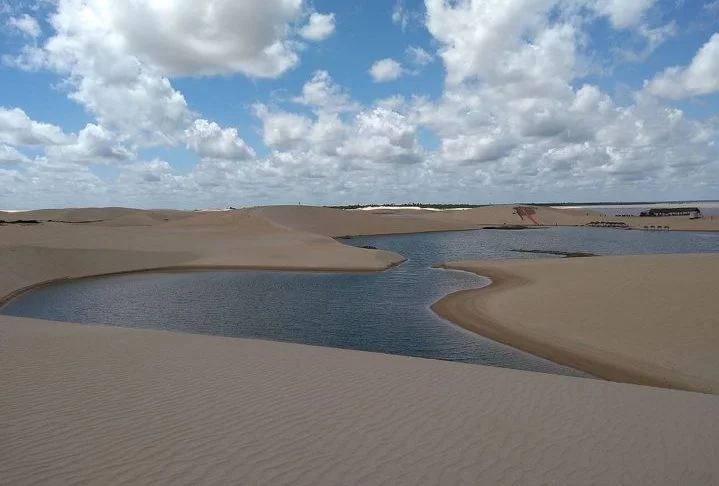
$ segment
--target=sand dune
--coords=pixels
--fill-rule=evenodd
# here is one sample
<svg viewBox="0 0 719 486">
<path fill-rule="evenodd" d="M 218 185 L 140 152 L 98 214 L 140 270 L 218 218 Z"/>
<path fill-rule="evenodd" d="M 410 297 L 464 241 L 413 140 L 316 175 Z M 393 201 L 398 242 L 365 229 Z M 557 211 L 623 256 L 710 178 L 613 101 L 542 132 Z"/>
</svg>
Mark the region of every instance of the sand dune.
<svg viewBox="0 0 719 486">
<path fill-rule="evenodd" d="M 419 211 L 415 212 L 415 218 L 457 225 L 458 229 L 464 226 L 475 227 L 511 225 L 540 226 L 583 226 L 593 222 L 617 222 L 624 223 L 628 228 L 641 229 L 647 229 L 651 226 L 668 226 L 669 230 L 690 231 L 719 231 L 719 217 L 706 217 L 702 219 L 691 220 L 687 217 L 660 217 L 656 218 L 630 217 L 618 218 L 587 209 L 556 208 L 541 206 L 513 205 L 494 205 L 460 211 Z M 517 207 L 523 208 L 522 215 L 518 214 Z"/>
<path fill-rule="evenodd" d="M 119 226 L 128 225 L 128 226 L 158 224 L 163 221 L 179 219 L 197 214 L 193 212 L 176 210 L 146 210 L 129 208 L 109 207 L 107 208 L 79 208 L 57 209 L 46 209 L 6 213 L 0 212 L 0 218 L 7 221 L 24 220 L 33 220 L 78 223 L 92 223 L 96 224 L 114 222 Z"/>
<path fill-rule="evenodd" d="M 628 220 L 628 224 L 638 229 L 645 229 L 652 226 L 668 226 L 670 230 L 679 231 L 693 231 L 712 232 L 719 231 L 719 216 L 711 216 L 700 219 L 693 220 L 686 217 L 670 217 L 648 218 L 635 217 L 629 218 L 620 218 L 623 220 Z"/>
<path fill-rule="evenodd" d="M 719 400 L 717 396 L 420 359 L 238 339 L 47 322 L 0 316 L 0 484 L 473 484 L 713 484 L 719 482 Z M 99 223 L 77 224 L 54 223 L 0 226 L 0 300 L 22 289 L 48 280 L 156 268 L 236 267 L 379 271 L 403 260 L 400 254 L 344 246 L 330 236 L 472 228 L 485 224 L 522 223 L 511 205 L 467 211 L 376 214 L 302 207 L 267 208 L 207 213 L 96 209 L 10 214 L 18 219 L 103 220 Z M 714 391 L 718 366 L 714 298 L 716 260 L 699 257 L 632 257 L 624 260 L 590 259 L 543 262 L 511 269 L 537 284 L 464 294 L 468 306 L 452 318 L 473 323 L 488 294 L 499 319 L 515 316 L 522 325 L 519 345 L 538 335 L 568 349 L 579 349 L 596 362 L 609 356 L 636 375 L 649 369 L 660 383 Z M 582 214 L 538 208 L 533 215 L 538 224 L 582 224 Z M 675 284 L 682 288 L 682 301 L 671 300 Z M 655 300 L 627 302 L 626 296 L 649 296 Z M 620 318 L 598 329 L 600 317 Z M 533 329 L 521 320 L 529 316 L 539 324 Z M 643 321 L 628 319 L 649 309 Z M 466 265 L 484 274 L 487 266 Z"/>
<path fill-rule="evenodd" d="M 631 217 L 619 218 L 584 209 L 518 205 L 494 205 L 459 211 L 432 211 L 397 209 L 387 209 L 368 211 L 347 211 L 329 208 L 305 206 L 271 206 L 240 210 L 199 212 L 195 211 L 160 210 L 141 210 L 126 208 L 84 208 L 41 210 L 12 213 L 0 213 L 0 219 L 11 221 L 23 219 L 34 219 L 43 221 L 88 222 L 103 226 L 145 226 L 166 225 L 170 227 L 212 227 L 217 230 L 238 225 L 242 219 L 253 216 L 266 219 L 281 227 L 333 237 L 473 229 L 489 226 L 516 225 L 537 226 L 582 226 L 594 221 L 605 222 L 610 221 L 626 223 L 627 227 L 638 229 L 648 229 L 652 226 L 668 226 L 670 230 L 689 231 L 719 231 L 719 217 L 706 217 L 702 219 L 692 220 L 687 217 L 673 217 L 651 218 Z"/>
<path fill-rule="evenodd" d="M 154 226 L 168 222 L 181 220 L 195 216 L 198 213 L 185 211 L 155 210 L 144 210 L 130 213 L 108 219 L 102 220 L 92 224 L 103 226 Z"/>
<path fill-rule="evenodd" d="M 256 213 L 284 227 L 335 237 L 344 236 L 390 234 L 470 229 L 476 229 L 477 225 L 459 220 L 436 218 L 425 218 L 416 211 L 409 212 L 398 210 L 381 214 L 364 211 L 348 211 L 336 209 L 304 206 L 273 206 L 255 209 Z"/>
<path fill-rule="evenodd" d="M 127 208 L 69 208 L 67 209 L 47 209 L 35 210 L 12 213 L 12 219 L 28 219 L 61 221 L 74 222 L 80 222 L 106 220 L 111 219 L 130 214 L 136 213 L 142 210 Z"/>
<path fill-rule="evenodd" d="M 248 212 L 228 212 L 224 213 L 206 213 L 148 227 L 138 226 L 47 223 L 33 226 L 3 226 L 0 231 L 0 298 L 36 284 L 53 280 L 120 272 L 162 268 L 204 268 L 209 267 L 365 271 L 379 271 L 403 261 L 403 256 L 387 251 L 362 249 L 343 245 L 328 237 L 284 228 L 264 218 Z"/>
<path fill-rule="evenodd" d="M 288 344 L 162 332 L 44 322 L 2 316 L 0 328 L 0 414 L 3 418 L 0 484 L 256 484 L 261 485 L 416 484 L 645 484 L 650 485 L 715 484 L 718 480 L 719 397 L 590 380 L 428 360 Z"/>
<path fill-rule="evenodd" d="M 492 278 L 496 283 L 488 288 L 457 293 L 443 299 L 433 307 L 440 314 L 470 329 L 529 351 L 609 379 L 719 393 L 719 301 L 715 296 L 719 275 L 719 254 L 667 255 L 604 257 L 580 259 L 491 262 L 460 262 L 447 264 L 448 268 L 468 270 Z"/>
<path fill-rule="evenodd" d="M 600 220 L 604 217 L 599 213 L 588 211 L 567 210 L 550 208 L 549 207 L 516 205 L 499 205 L 495 206 L 489 206 L 460 211 L 443 212 L 435 215 L 428 215 L 428 217 L 442 218 L 470 222 L 481 226 L 486 225 L 514 225 L 521 224 L 529 226 L 579 226 L 595 220 Z M 525 209 L 518 211 L 517 207 Z"/>
</svg>

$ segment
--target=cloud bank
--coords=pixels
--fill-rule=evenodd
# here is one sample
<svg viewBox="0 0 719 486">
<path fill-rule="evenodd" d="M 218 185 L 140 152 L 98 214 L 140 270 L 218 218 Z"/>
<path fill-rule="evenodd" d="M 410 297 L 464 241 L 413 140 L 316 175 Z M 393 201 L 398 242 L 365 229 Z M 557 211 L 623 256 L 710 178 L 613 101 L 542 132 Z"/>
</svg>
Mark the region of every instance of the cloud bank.
<svg viewBox="0 0 719 486">
<path fill-rule="evenodd" d="M 257 81 L 279 79 L 297 69 L 309 48 L 338 35 L 338 13 L 313 12 L 303 0 L 215 0 L 204 2 L 136 0 L 59 0 L 44 19 L 51 30 L 43 38 L 40 23 L 14 11 L 8 21 L 28 41 L 5 62 L 13 68 L 58 75 L 64 95 L 82 107 L 91 121 L 74 131 L 29 117 L 21 105 L 0 107 L 0 205 L 7 207 L 101 204 L 184 207 L 294 202 L 326 203 L 417 200 L 485 202 L 622 198 L 707 197 L 719 184 L 718 127 L 716 118 L 694 118 L 670 101 L 719 93 L 719 33 L 712 34 L 686 65 L 665 67 L 619 99 L 588 75 L 593 53 L 592 25 L 603 21 L 614 32 L 642 31 L 654 48 L 675 32 L 649 22 L 655 1 L 573 0 L 426 0 L 422 20 L 429 41 L 426 46 L 404 45 L 397 50 L 410 66 L 427 71 L 442 63 L 441 93 L 409 90 L 422 77 L 388 56 L 369 67 L 370 80 L 385 88 L 407 81 L 402 90 L 378 97 L 357 96 L 335 81 L 331 65 L 307 73 L 303 84 L 277 99 L 255 99 L 242 108 L 253 121 L 250 127 L 225 126 L 194 110 L 176 84 L 176 79 L 240 75 Z M 143 155 L 157 149 L 185 151 L 195 162 L 182 170 L 168 158 Z M 407 9 L 401 2 L 387 12 L 388 20 L 407 28 Z M 96 167 L 114 167 L 112 178 Z"/>
</svg>

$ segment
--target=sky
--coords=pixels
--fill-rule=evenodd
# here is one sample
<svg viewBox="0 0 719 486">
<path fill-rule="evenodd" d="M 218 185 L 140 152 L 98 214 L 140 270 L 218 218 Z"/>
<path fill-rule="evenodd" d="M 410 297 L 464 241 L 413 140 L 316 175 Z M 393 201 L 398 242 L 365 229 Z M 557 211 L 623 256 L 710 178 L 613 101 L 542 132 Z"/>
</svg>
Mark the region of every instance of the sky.
<svg viewBox="0 0 719 486">
<path fill-rule="evenodd" d="M 291 0 L 0 0 L 0 209 L 84 206 L 198 208 L 279 204 L 331 204 L 425 202 L 481 203 L 719 199 L 719 0 Z"/>
</svg>

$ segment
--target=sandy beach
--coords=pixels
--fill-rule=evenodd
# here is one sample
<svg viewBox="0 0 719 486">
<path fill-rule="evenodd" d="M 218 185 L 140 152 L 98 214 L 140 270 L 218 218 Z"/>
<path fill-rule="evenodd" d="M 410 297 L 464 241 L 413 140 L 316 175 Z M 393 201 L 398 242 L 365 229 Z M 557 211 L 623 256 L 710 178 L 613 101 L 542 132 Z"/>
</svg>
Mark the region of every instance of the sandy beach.
<svg viewBox="0 0 719 486">
<path fill-rule="evenodd" d="M 713 484 L 719 481 L 719 397 L 714 395 L 397 356 L 251 340 L 73 324 L 0 316 L 0 414 L 3 418 L 0 484 L 479 484 Z M 503 263 L 461 262 L 451 266 L 493 277 L 494 286 L 448 296 L 434 308 L 463 326 L 512 344 L 612 379 L 711 392 L 718 391 L 716 279 L 719 271 L 716 255 L 613 257 Z M 219 212 L 146 211 L 109 208 L 3 214 L 0 219 L 44 220 L 41 224 L 0 226 L 0 299 L 47 281 L 103 274 L 163 268 L 264 268 L 306 270 L 381 271 L 404 260 L 398 253 L 343 246 L 337 236 L 473 229 L 486 225 L 519 224 L 512 205 L 451 212 L 393 211 L 382 214 L 290 206 Z M 537 208 L 531 216 L 538 225 L 582 225 L 599 216 L 581 211 Z M 491 335 L 488 328 L 513 331 L 513 336 Z"/>
<path fill-rule="evenodd" d="M 605 257 L 496 262 L 453 262 L 443 267 L 474 272 L 492 278 L 490 287 L 451 294 L 434 305 L 433 309 L 441 315 L 471 330 L 530 352 L 611 380 L 719 393 L 719 301 L 712 296 L 719 280 L 719 254 L 714 254 Z"/>
</svg>

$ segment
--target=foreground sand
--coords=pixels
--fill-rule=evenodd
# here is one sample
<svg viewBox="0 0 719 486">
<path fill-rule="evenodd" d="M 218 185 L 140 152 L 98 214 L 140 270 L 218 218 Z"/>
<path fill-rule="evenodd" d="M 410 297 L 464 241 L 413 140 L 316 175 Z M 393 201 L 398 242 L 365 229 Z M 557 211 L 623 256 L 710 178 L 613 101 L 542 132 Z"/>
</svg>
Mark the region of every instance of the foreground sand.
<svg viewBox="0 0 719 486">
<path fill-rule="evenodd" d="M 444 298 L 432 307 L 441 315 L 470 329 L 528 351 L 609 379 L 719 393 L 719 254 L 697 255 L 655 255 L 496 262 L 455 262 L 444 267 L 470 271 L 490 277 L 494 283 L 483 289 L 460 292 Z"/>
<path fill-rule="evenodd" d="M 719 400 L 716 396 L 446 362 L 261 341 L 37 321 L 0 316 L 0 415 L 3 419 L 0 484 L 244 484 L 295 485 L 376 484 L 644 484 L 648 485 L 715 484 L 719 481 Z"/>
<path fill-rule="evenodd" d="M 719 480 L 719 400 L 717 396 L 420 359 L 259 341 L 39 321 L 0 316 L 0 484 L 521 484 L 716 484 Z M 343 246 L 331 236 L 476 228 L 482 224 L 518 223 L 509 205 L 456 214 L 356 214 L 322 208 L 261 208 L 221 213 L 140 211 L 117 208 L 33 213 L 38 218 L 73 222 L 0 226 L 0 300 L 43 281 L 154 268 L 248 267 L 327 270 L 380 271 L 403 260 L 401 254 Z M 703 335 L 703 312 L 712 310 L 713 287 L 694 285 L 683 262 L 672 267 L 682 279 L 681 301 L 673 301 L 692 330 L 664 325 L 655 336 L 628 344 L 599 332 L 584 334 L 625 363 L 629 351 L 644 359 L 641 366 L 673 368 L 692 389 L 715 385 L 717 348 L 713 329 Z M 526 312 L 539 316 L 534 301 L 541 300 L 540 310 L 558 318 L 578 315 L 567 297 L 553 309 L 553 284 L 580 300 L 593 301 L 582 289 L 607 290 L 593 287 L 593 272 L 604 282 L 598 259 L 583 259 L 571 280 L 517 289 Z M 655 279 L 636 284 L 628 277 L 616 298 L 653 292 L 666 308 L 668 289 Z M 541 224 L 581 224 L 590 216 L 569 211 L 541 211 L 536 216 Z M 714 261 L 694 263 L 698 279 L 717 274 Z M 668 276 L 625 260 L 631 275 Z M 535 276 L 561 275 L 549 267 L 579 264 L 553 260 Z M 682 351 L 663 345 L 659 337 L 678 339 Z M 502 315 L 515 311 L 511 304 L 501 308 Z M 569 325 L 560 331 L 576 338 Z M 20 219 L 33 219 L 33 215 L 13 213 Z"/>
</svg>

